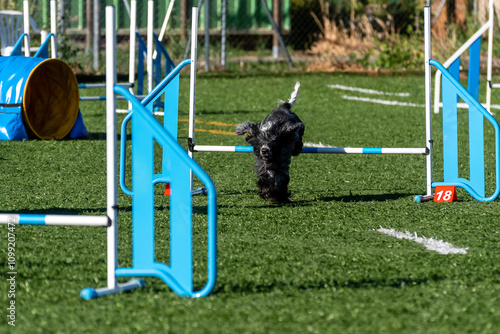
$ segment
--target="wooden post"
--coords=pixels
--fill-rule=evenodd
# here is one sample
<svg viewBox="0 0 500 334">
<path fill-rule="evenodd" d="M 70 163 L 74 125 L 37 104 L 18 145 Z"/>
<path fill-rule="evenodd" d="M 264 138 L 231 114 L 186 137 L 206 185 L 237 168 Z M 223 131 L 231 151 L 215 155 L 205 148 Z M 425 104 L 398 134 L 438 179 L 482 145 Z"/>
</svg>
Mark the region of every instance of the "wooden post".
<svg viewBox="0 0 500 334">
<path fill-rule="evenodd" d="M 433 1 L 431 7 L 433 17 L 432 21 L 433 21 L 432 31 L 435 38 L 439 40 L 443 40 L 446 36 L 447 16 L 447 8 L 446 3 L 442 4 L 442 0 L 440 1 Z M 435 17 L 436 13 L 440 16 Z"/>
<path fill-rule="evenodd" d="M 455 0 L 455 6 L 454 10 L 455 18 L 455 23 L 463 28 L 465 27 L 465 23 L 467 15 L 468 7 L 468 0 Z"/>
</svg>

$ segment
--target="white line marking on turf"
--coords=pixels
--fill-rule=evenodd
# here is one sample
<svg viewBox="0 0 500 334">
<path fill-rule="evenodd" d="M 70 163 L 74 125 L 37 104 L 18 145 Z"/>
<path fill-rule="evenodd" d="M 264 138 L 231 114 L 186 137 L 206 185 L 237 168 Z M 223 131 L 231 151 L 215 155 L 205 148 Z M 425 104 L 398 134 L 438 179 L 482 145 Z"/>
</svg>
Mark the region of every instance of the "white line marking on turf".
<svg viewBox="0 0 500 334">
<path fill-rule="evenodd" d="M 407 97 L 411 95 L 408 93 L 402 93 L 386 92 L 369 89 L 360 88 L 356 87 L 346 86 L 336 84 L 334 85 L 328 85 L 326 86 L 330 88 L 337 89 L 351 91 L 355 91 L 370 94 L 381 95 L 385 95 L 396 96 Z"/>
<path fill-rule="evenodd" d="M 450 243 L 446 242 L 442 240 L 437 240 L 432 238 L 418 237 L 415 231 L 413 235 L 408 231 L 402 232 L 396 231 L 393 229 L 386 229 L 381 227 L 375 231 L 377 231 L 400 239 L 405 239 L 409 240 L 414 241 L 423 245 L 429 250 L 435 251 L 441 254 L 467 254 L 468 247 L 464 248 L 460 248 L 456 247 Z"/>
<path fill-rule="evenodd" d="M 351 100 L 381 104 L 388 105 L 402 106 L 417 107 L 425 107 L 425 105 L 423 104 L 418 104 L 405 102 L 393 101 L 377 99 L 373 99 L 354 96 L 350 96 L 344 95 L 341 97 L 344 99 Z"/>
<path fill-rule="evenodd" d="M 355 96 L 343 95 L 342 96 L 343 99 L 358 101 L 374 103 L 388 105 L 402 106 L 415 107 L 419 107 L 423 108 L 426 106 L 423 104 L 418 104 L 406 102 L 394 101 L 378 99 L 374 99 Z M 457 108 L 462 109 L 467 109 L 470 107 L 465 103 L 457 103 Z M 490 105 L 490 109 L 500 109 L 500 105 Z"/>
</svg>

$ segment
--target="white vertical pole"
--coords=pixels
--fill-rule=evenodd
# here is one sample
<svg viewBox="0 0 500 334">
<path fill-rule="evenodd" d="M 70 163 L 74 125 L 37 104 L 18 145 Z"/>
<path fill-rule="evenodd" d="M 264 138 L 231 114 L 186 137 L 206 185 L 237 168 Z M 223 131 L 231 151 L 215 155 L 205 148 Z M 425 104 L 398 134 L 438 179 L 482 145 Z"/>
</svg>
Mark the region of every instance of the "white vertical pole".
<svg viewBox="0 0 500 334">
<path fill-rule="evenodd" d="M 130 93 L 134 95 L 135 71 L 135 63 L 136 41 L 136 31 L 137 19 L 136 21 L 137 13 L 137 0 L 131 0 L 130 19 L 130 37 L 129 43 L 130 41 L 129 65 L 129 83 L 132 85 L 129 89 Z M 129 101 L 128 108 L 130 111 L 133 105 Z"/>
<path fill-rule="evenodd" d="M 223 69 L 226 69 L 226 20 L 227 0 L 222 0 L 222 8 L 221 21 L 222 19 L 221 26 L 221 65 Z"/>
<path fill-rule="evenodd" d="M 165 18 L 159 35 L 159 41 L 162 41 L 164 36 L 171 13 L 173 9 L 174 3 L 175 5 L 175 0 L 171 0 L 169 4 Z"/>
<path fill-rule="evenodd" d="M 25 52 L 24 52 L 26 57 L 30 57 L 30 23 L 29 18 L 30 20 L 29 11 L 29 1 L 25 0 L 23 2 L 23 19 L 24 31 L 27 35 L 24 40 L 25 46 Z"/>
<path fill-rule="evenodd" d="M 153 86 L 153 32 L 154 10 L 154 1 L 150 0 L 148 2 L 148 7 L 147 38 L 147 85 L 148 93 L 152 92 Z"/>
<path fill-rule="evenodd" d="M 430 11 L 430 7 L 426 6 L 424 9 L 424 22 L 425 64 L 425 97 L 426 129 L 426 146 L 428 150 L 428 154 L 426 157 L 426 164 L 427 196 L 432 196 L 432 155 L 433 151 L 432 134 L 431 89 L 431 70 L 430 66 L 431 52 L 431 29 L 430 24 L 431 20 Z"/>
<path fill-rule="evenodd" d="M 47 38 L 48 34 L 49 34 L 47 30 L 43 29 L 40 31 L 41 37 L 41 44 L 44 43 Z"/>
<path fill-rule="evenodd" d="M 494 14 L 494 0 L 489 0 L 488 9 L 489 15 L 488 24 L 489 22 L 488 35 L 488 44 L 487 67 L 487 76 L 486 99 L 486 110 L 491 113 L 490 109 L 491 101 L 491 91 L 492 69 L 492 58 L 493 48 Z"/>
<path fill-rule="evenodd" d="M 93 61 L 93 67 L 95 71 L 97 71 L 99 66 L 99 43 L 100 39 L 99 22 L 99 7 L 98 0 L 93 0 L 93 8 L 94 6 L 93 15 L 93 33 L 94 37 L 93 42 L 93 54 L 94 52 Z"/>
<path fill-rule="evenodd" d="M 209 15 L 210 9 L 210 0 L 205 0 L 205 14 L 204 12 L 205 20 L 205 72 L 209 72 L 209 63 L 210 57 L 209 53 L 210 47 L 210 37 L 209 33 L 210 21 L 209 23 L 210 17 L 210 13 Z"/>
<path fill-rule="evenodd" d="M 114 91 L 114 87 L 117 79 L 116 70 L 116 55 L 115 8 L 107 5 L 106 10 L 106 116 L 106 137 L 107 159 L 107 214 L 112 224 L 107 229 L 107 280 L 109 289 L 115 289 L 117 284 L 115 274 L 115 270 L 117 266 L 117 218 L 118 214 L 117 209 L 117 186 L 116 181 L 117 177 L 116 156 L 116 103 Z"/>
<path fill-rule="evenodd" d="M 197 57 L 197 42 L 198 20 L 198 8 L 193 6 L 192 11 L 192 17 L 191 40 L 191 57 L 190 80 L 190 89 L 189 112 L 189 120 L 188 139 L 194 146 L 194 141 L 195 105 L 195 91 L 196 87 Z M 194 153 L 189 150 L 188 155 L 192 158 Z"/>
<path fill-rule="evenodd" d="M 175 0 L 170 0 L 169 6 L 167 10 L 167 12 L 162 25 L 158 39 L 161 42 L 163 40 L 169 20 L 173 7 L 175 3 Z M 155 50 L 153 55 L 153 59 L 156 59 L 157 55 L 157 51 Z"/>
<path fill-rule="evenodd" d="M 65 19 L 64 14 L 65 16 L 64 9 L 65 7 L 64 0 L 57 0 L 58 5 L 58 15 L 59 33 L 56 35 L 58 38 L 57 44 L 58 42 L 59 46 L 62 42 L 62 37 L 65 31 L 65 22 L 64 24 Z"/>
<path fill-rule="evenodd" d="M 51 28 L 51 33 L 53 33 L 55 37 L 56 35 L 57 37 L 57 30 L 56 9 L 56 2 L 55 0 L 51 0 L 50 5 Z M 57 58 L 57 51 L 56 40 L 54 36 L 52 39 L 51 37 L 51 58 Z"/>
</svg>

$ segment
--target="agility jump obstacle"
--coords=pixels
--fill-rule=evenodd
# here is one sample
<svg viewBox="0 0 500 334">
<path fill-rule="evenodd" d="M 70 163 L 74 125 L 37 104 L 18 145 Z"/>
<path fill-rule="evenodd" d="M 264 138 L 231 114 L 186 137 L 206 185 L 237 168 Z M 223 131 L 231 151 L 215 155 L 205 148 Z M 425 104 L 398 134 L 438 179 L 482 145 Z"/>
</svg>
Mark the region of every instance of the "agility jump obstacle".
<svg viewBox="0 0 500 334">
<path fill-rule="evenodd" d="M 169 8 L 162 27 L 160 37 L 153 32 L 154 1 L 148 0 L 148 7 L 147 43 L 143 40 L 136 27 L 137 17 L 137 0 L 132 0 L 130 4 L 130 33 L 129 70 L 129 81 L 125 83 L 118 83 L 118 85 L 128 88 L 131 93 L 138 98 L 142 99 L 153 90 L 153 85 L 157 86 L 160 82 L 175 66 L 173 61 L 160 40 L 164 33 L 173 6 L 174 0 L 171 1 Z M 80 101 L 102 101 L 106 99 L 106 96 L 85 96 L 80 98 Z M 105 88 L 105 84 L 78 84 L 79 89 L 94 88 Z M 136 58 L 136 43 L 138 44 L 137 69 L 137 83 L 135 74 L 136 68 L 135 64 Z M 144 92 L 144 78 L 145 70 L 147 75 L 147 83 L 146 92 Z M 162 62 L 164 62 L 164 73 L 162 73 Z M 160 107 L 159 100 L 154 107 Z M 117 112 L 126 112 L 129 110 L 117 110 Z M 122 96 L 117 96 L 118 99 L 126 99 Z M 134 87 L 136 87 L 136 91 L 134 94 Z M 146 63 L 146 68 L 143 64 Z"/>
<path fill-rule="evenodd" d="M 425 201 L 433 197 L 432 189 L 437 186 L 446 185 L 461 187 L 471 194 L 478 201 L 490 201 L 496 198 L 500 192 L 500 153 L 499 148 L 500 144 L 499 129 L 498 123 L 478 101 L 479 71 L 479 57 L 480 35 L 488 29 L 492 30 L 492 20 L 491 16 L 488 24 L 481 28 L 474 41 L 470 43 L 469 90 L 465 89 L 458 80 L 458 71 L 459 59 L 453 62 L 449 70 L 447 70 L 435 60 L 431 60 L 430 9 L 427 5 L 424 10 L 425 60 L 425 126 L 426 130 L 425 147 L 421 148 L 373 148 L 327 147 L 323 148 L 309 147 L 304 147 L 301 153 L 352 154 L 418 154 L 426 156 L 426 194 L 414 196 L 416 202 Z M 443 152 L 444 178 L 443 182 L 433 182 L 433 154 L 431 96 L 431 65 L 437 67 L 444 77 L 443 86 Z M 469 152 L 470 172 L 469 179 L 459 178 L 458 173 L 458 155 L 457 118 L 456 114 L 458 97 L 462 98 L 469 107 Z M 496 188 L 490 196 L 485 195 L 484 133 L 483 124 L 483 117 L 492 124 L 495 130 L 495 178 Z M 191 156 L 196 152 L 234 152 L 251 153 L 254 149 L 249 146 L 227 146 L 197 145 L 194 140 L 195 124 L 195 115 L 190 113 L 189 118 L 189 124 L 188 143 Z M 488 82 L 492 81 L 490 71 L 488 77 Z"/>
<path fill-rule="evenodd" d="M 492 84 L 492 70 L 493 48 L 494 22 L 494 0 L 488 0 L 488 21 L 481 27 L 451 56 L 443 63 L 443 67 L 450 70 L 452 67 L 459 66 L 460 62 L 460 57 L 470 48 L 476 43 L 480 44 L 481 36 L 488 31 L 487 69 L 486 94 L 484 106 L 487 111 L 491 113 L 491 90 L 494 88 L 500 88 L 500 84 Z M 438 113 L 443 104 L 440 99 L 441 93 L 441 83 L 442 71 L 436 71 L 435 75 L 434 98 L 434 113 Z M 472 90 L 478 90 L 479 80 L 469 78 L 468 88 L 470 92 Z M 474 54 L 475 58 L 469 58 L 469 68 L 479 66 L 479 54 Z M 467 107 L 467 105 L 459 102 L 458 107 Z"/>
<path fill-rule="evenodd" d="M 442 64 L 430 58 L 430 9 L 427 5 L 424 10 L 424 19 L 426 26 L 425 40 L 426 46 L 426 109 L 429 114 L 431 109 L 430 85 L 431 65 L 436 67 L 443 77 L 442 99 L 443 103 L 443 167 L 444 173 L 443 182 L 434 182 L 433 187 L 442 185 L 459 187 L 464 189 L 475 199 L 481 201 L 491 201 L 498 197 L 500 190 L 500 128 L 497 122 L 485 107 L 478 102 L 479 92 L 479 84 L 480 48 L 481 36 L 488 28 L 489 32 L 489 45 L 492 46 L 493 16 L 493 1 L 489 1 L 490 16 L 489 20 L 473 37 L 452 56 L 448 70 L 446 67 L 447 63 Z M 469 179 L 459 178 L 458 167 L 458 127 L 457 116 L 458 96 L 468 105 L 469 125 L 468 129 L 469 141 Z M 485 119 L 494 127 L 495 153 L 495 191 L 488 197 L 485 193 L 484 120 Z M 469 47 L 469 58 L 468 89 L 464 88 L 459 81 L 460 55 Z M 489 64 L 487 78 L 487 99 L 486 108 L 490 106 L 491 67 Z M 492 48 L 489 46 L 488 63 L 491 64 Z"/>
<path fill-rule="evenodd" d="M 106 81 L 106 98 L 107 216 L 71 216 L 16 214 L 0 214 L 0 224 L 98 226 L 107 227 L 107 287 L 82 289 L 81 298 L 89 299 L 142 287 L 145 283 L 139 279 L 133 279 L 126 283 L 117 283 L 117 277 L 156 277 L 162 279 L 174 291 L 181 296 L 202 297 L 210 293 L 215 284 L 217 268 L 216 219 L 216 192 L 212 181 L 204 171 L 186 152 L 169 132 L 153 116 L 151 110 L 155 99 L 165 92 L 175 93 L 168 86 L 177 79 L 180 70 L 186 66 L 191 64 L 191 78 L 195 80 L 196 68 L 196 44 L 190 58 L 180 63 L 141 103 L 126 89 L 116 84 L 116 53 L 115 10 L 113 6 L 106 6 L 106 48 L 107 52 Z M 132 105 L 132 110 L 123 121 L 121 137 L 122 142 L 121 161 L 125 160 L 124 140 L 127 123 L 131 121 L 132 131 L 132 189 L 127 189 L 124 183 L 124 167 L 122 163 L 120 179 L 124 192 L 132 196 L 132 267 L 118 268 L 117 228 L 117 169 L 116 108 L 115 93 L 124 96 Z M 207 241 L 208 267 L 207 282 L 203 288 L 197 291 L 193 290 L 193 266 L 191 180 L 191 173 L 196 174 L 208 191 L 208 226 Z M 154 186 L 158 183 L 169 183 L 173 191 L 170 200 L 170 265 L 155 261 L 154 218 Z M 161 174 L 154 174 L 154 141 L 163 147 L 163 169 Z M 190 107 L 194 109 L 194 94 L 195 82 L 192 80 L 190 89 L 193 103 Z M 193 20 L 192 34 L 197 32 L 197 20 Z M 197 17 L 197 8 L 193 8 L 193 17 Z"/>
<path fill-rule="evenodd" d="M 49 58 L 49 45 L 51 48 L 51 58 L 57 58 L 57 42 L 55 36 L 57 27 L 56 18 L 56 0 L 50 0 L 51 32 L 48 34 L 42 30 L 41 45 L 35 53 L 33 57 Z M 6 56 L 19 56 L 23 55 L 22 48 L 24 42 L 24 56 L 29 57 L 31 56 L 30 41 L 30 37 L 29 33 L 30 29 L 29 2 L 25 0 L 23 2 L 23 27 L 24 31 L 11 49 L 7 51 L 8 55 Z M 8 27 L 0 27 L 2 29 L 8 30 Z M 11 33 L 15 33 L 15 31 L 11 31 Z"/>
</svg>

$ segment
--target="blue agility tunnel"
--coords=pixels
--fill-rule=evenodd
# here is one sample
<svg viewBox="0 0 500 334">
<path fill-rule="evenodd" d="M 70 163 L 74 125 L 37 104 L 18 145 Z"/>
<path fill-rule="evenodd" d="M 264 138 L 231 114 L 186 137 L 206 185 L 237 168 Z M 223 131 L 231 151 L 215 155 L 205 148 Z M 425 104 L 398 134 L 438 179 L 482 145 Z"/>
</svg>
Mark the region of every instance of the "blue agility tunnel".
<svg viewBox="0 0 500 334">
<path fill-rule="evenodd" d="M 64 62 L 58 59 L 48 59 L 16 56 L 0 57 L 0 140 L 54 139 L 75 138 L 89 136 L 79 109 L 79 93 L 77 80 L 71 68 Z"/>
</svg>

